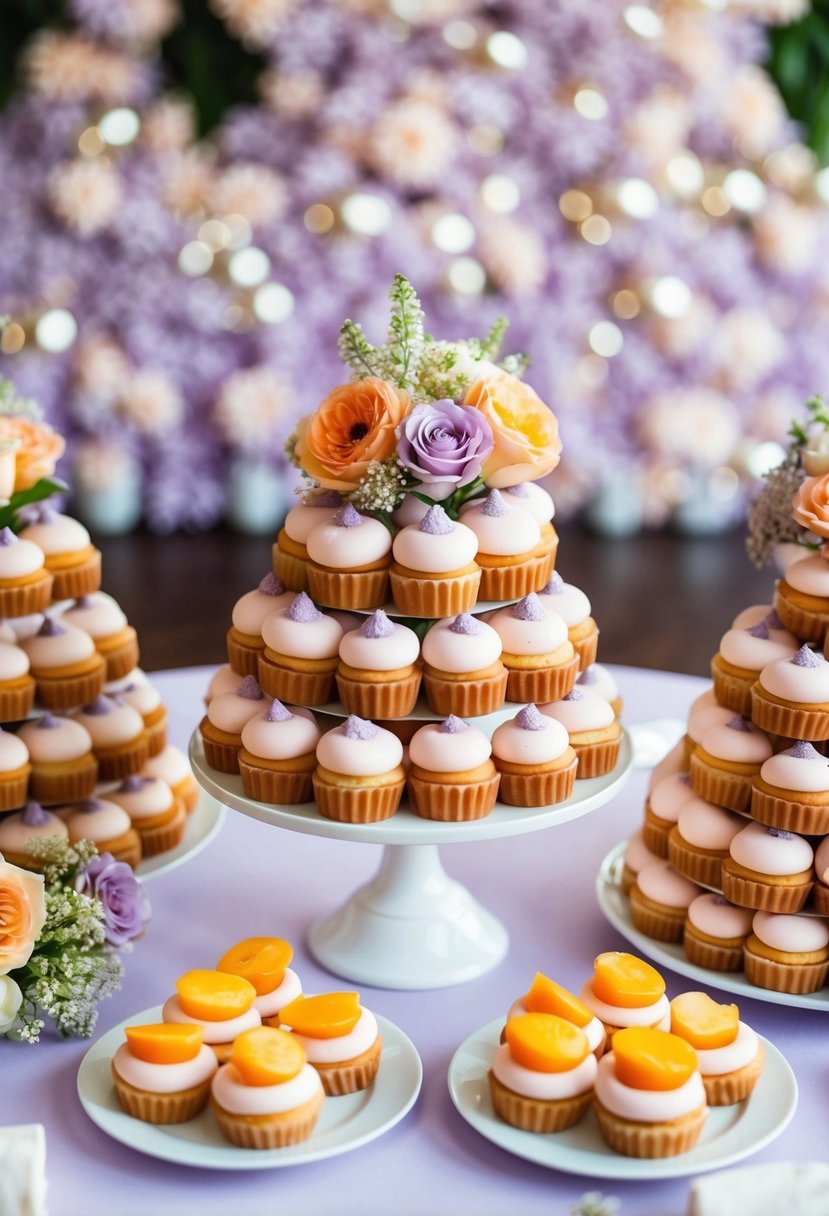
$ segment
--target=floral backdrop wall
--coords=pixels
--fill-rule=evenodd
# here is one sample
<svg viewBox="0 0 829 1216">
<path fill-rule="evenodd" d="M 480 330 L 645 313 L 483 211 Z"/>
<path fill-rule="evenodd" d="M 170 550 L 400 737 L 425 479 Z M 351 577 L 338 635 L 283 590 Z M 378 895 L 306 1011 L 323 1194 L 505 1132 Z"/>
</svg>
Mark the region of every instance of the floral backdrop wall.
<svg viewBox="0 0 829 1216">
<path fill-rule="evenodd" d="M 358 317 L 370 338 L 383 331 L 388 283 L 398 271 L 413 280 L 435 329 L 453 338 L 487 329 L 501 313 L 510 318 L 509 347 L 529 354 L 528 380 L 558 416 L 565 452 L 550 484 L 561 514 L 586 509 L 609 527 L 658 525 L 706 502 L 717 521 L 735 517 L 754 478 L 783 453 L 778 444 L 801 401 L 828 381 L 829 270 L 825 258 L 829 180 L 796 128 L 761 63 L 768 53 L 767 27 L 803 16 L 803 0 L 602 0 L 212 0 L 210 20 L 232 50 L 212 68 L 218 94 L 239 74 L 249 95 L 202 136 L 191 96 L 173 90 L 161 54 L 186 53 L 187 24 L 175 0 L 70 0 L 62 26 L 35 32 L 18 58 L 19 87 L 0 116 L 0 311 L 10 317 L 0 337 L 0 367 L 67 435 L 75 483 L 96 490 L 133 476 L 147 524 L 159 530 L 208 527 L 223 514 L 232 468 L 267 464 L 291 480 L 282 445 L 294 426 L 342 377 L 336 341 L 342 315 Z"/>
</svg>

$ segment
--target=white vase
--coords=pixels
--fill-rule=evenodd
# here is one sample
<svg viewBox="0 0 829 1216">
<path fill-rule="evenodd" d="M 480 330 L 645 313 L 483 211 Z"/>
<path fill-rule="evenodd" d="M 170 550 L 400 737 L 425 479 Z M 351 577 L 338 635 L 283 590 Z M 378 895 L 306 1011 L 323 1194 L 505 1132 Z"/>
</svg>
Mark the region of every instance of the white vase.
<svg viewBox="0 0 829 1216">
<path fill-rule="evenodd" d="M 105 536 L 116 536 L 128 534 L 138 525 L 142 516 L 142 476 L 139 464 L 130 458 L 119 458 L 118 477 L 104 485 L 85 485 L 77 476 L 73 487 L 71 505 L 72 512 L 93 532 Z"/>
<path fill-rule="evenodd" d="M 228 521 L 237 530 L 256 535 L 273 533 L 285 515 L 288 505 L 288 495 L 284 472 L 270 463 L 252 456 L 239 455 L 232 459 L 228 473 L 225 515 Z"/>
<path fill-rule="evenodd" d="M 609 472 L 596 495 L 585 510 L 585 518 L 590 527 L 600 535 L 611 538 L 623 538 L 635 535 L 641 531 L 644 521 L 643 496 L 641 475 L 634 468 L 621 468 Z"/>
</svg>

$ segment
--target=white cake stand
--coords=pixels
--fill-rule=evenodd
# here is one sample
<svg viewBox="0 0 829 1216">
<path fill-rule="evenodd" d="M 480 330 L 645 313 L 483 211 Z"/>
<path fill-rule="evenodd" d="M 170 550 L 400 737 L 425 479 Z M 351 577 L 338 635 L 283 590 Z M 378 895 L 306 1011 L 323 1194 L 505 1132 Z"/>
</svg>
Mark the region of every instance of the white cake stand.
<svg viewBox="0 0 829 1216">
<path fill-rule="evenodd" d="M 313 802 L 295 806 L 265 804 L 245 797 L 240 776 L 219 773 L 206 764 L 200 733 L 195 731 L 190 742 L 190 761 L 199 785 L 225 805 L 268 824 L 298 832 L 345 841 L 383 844 L 380 868 L 372 880 L 357 890 L 343 905 L 311 927 L 307 942 L 314 957 L 329 971 L 354 982 L 391 989 L 430 989 L 458 984 L 477 978 L 498 964 L 508 948 L 508 935 L 503 925 L 441 867 L 439 844 L 470 842 L 524 834 L 558 826 L 592 812 L 618 794 L 629 773 L 633 754 L 629 736 L 624 732 L 619 760 L 613 772 L 603 777 L 576 781 L 573 797 L 552 807 L 514 808 L 499 802 L 487 818 L 469 823 L 441 823 L 420 818 L 405 803 L 391 819 L 375 824 L 345 824 L 322 817 Z"/>
</svg>

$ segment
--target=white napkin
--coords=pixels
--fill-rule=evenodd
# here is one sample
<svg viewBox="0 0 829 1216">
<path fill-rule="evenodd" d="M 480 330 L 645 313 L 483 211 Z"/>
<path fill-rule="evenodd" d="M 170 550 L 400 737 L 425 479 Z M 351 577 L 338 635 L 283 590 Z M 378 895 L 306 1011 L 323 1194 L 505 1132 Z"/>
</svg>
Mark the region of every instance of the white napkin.
<svg viewBox="0 0 829 1216">
<path fill-rule="evenodd" d="M 829 1216 L 829 1165 L 817 1162 L 805 1163 L 778 1163 L 749 1167 L 713 1174 L 697 1179 L 692 1183 L 688 1216 Z"/>
<path fill-rule="evenodd" d="M 45 1174 L 46 1147 L 45 1128 L 39 1124 L 0 1127 L 0 1216 L 45 1216 L 46 1179 Z"/>
</svg>

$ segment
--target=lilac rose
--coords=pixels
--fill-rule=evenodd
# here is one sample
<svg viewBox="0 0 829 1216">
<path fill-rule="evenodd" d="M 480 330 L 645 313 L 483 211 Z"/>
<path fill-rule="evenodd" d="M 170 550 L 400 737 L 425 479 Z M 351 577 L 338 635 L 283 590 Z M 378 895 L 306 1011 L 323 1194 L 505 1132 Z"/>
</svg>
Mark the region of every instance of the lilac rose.
<svg viewBox="0 0 829 1216">
<path fill-rule="evenodd" d="M 92 858 L 78 878 L 77 887 L 80 892 L 98 898 L 104 909 L 106 943 L 116 947 L 122 946 L 142 933 L 150 916 L 150 905 L 145 890 L 127 863 L 116 861 L 112 854 L 106 852 Z"/>
<path fill-rule="evenodd" d="M 446 399 L 429 404 L 418 405 L 397 428 L 398 456 L 403 465 L 420 481 L 429 496 L 437 500 L 445 499 L 458 488 L 470 484 L 480 475 L 483 464 L 493 450 L 494 442 L 491 426 L 479 410 Z"/>
</svg>

